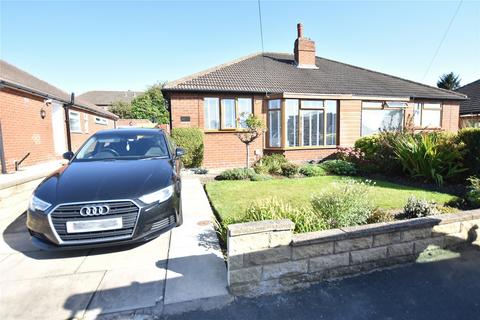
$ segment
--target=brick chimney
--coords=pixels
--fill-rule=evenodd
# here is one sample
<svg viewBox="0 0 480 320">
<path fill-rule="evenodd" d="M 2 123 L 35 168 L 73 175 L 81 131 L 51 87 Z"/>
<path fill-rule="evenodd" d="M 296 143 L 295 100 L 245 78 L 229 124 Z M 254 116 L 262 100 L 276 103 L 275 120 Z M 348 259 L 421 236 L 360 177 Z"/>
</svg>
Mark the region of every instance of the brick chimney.
<svg viewBox="0 0 480 320">
<path fill-rule="evenodd" d="M 303 37 L 303 26 L 300 22 L 297 25 L 297 39 L 295 40 L 294 49 L 295 61 L 298 68 L 306 68 L 317 69 L 315 55 L 316 57 L 315 42 L 307 38 Z"/>
</svg>

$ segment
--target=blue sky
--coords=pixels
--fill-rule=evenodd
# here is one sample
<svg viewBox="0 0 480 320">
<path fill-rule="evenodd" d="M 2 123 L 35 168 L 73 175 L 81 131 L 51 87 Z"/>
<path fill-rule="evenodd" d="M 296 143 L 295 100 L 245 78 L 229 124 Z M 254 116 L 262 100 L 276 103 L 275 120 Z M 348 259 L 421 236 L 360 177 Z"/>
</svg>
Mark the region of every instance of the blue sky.
<svg viewBox="0 0 480 320">
<path fill-rule="evenodd" d="M 102 1 L 33 1 L 1 1 L 0 54 L 1 58 L 67 91 L 74 91 L 78 94 L 90 90 L 144 90 L 148 85 L 181 77 L 251 53 L 261 51 L 257 1 Z M 317 55 L 433 85 L 440 74 L 452 71 L 460 73 L 463 85 L 480 78 L 480 1 L 464 1 L 429 72 L 425 75 L 429 64 L 458 5 L 459 1 L 378 1 L 374 2 L 354 1 L 309 1 L 305 2 L 261 1 L 265 51 L 292 52 L 297 22 L 304 23 L 304 34 L 316 42 Z"/>
</svg>

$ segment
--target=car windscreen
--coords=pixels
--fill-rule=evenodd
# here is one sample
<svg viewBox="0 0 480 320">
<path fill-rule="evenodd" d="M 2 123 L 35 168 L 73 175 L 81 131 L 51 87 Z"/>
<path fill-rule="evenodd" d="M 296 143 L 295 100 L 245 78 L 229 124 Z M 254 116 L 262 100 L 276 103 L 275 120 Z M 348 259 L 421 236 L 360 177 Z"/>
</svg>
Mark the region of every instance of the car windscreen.
<svg viewBox="0 0 480 320">
<path fill-rule="evenodd" d="M 116 133 L 106 134 L 92 136 L 82 147 L 77 154 L 74 160 L 101 160 L 122 159 L 127 160 L 131 159 L 162 158 L 167 158 L 169 155 L 167 146 L 164 138 L 162 134 L 157 132 L 136 134 L 121 132 Z"/>
</svg>

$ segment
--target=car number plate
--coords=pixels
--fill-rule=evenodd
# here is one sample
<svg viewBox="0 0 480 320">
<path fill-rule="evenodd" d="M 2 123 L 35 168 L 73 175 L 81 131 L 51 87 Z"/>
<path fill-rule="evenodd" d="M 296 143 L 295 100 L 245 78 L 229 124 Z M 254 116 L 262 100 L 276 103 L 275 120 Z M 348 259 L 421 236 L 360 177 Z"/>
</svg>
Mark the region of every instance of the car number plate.
<svg viewBox="0 0 480 320">
<path fill-rule="evenodd" d="M 114 218 L 112 219 L 91 220 L 85 221 L 70 221 L 66 222 L 67 233 L 75 233 L 90 232 L 110 230 L 119 229 L 123 227 L 123 223 L 122 218 Z"/>
</svg>

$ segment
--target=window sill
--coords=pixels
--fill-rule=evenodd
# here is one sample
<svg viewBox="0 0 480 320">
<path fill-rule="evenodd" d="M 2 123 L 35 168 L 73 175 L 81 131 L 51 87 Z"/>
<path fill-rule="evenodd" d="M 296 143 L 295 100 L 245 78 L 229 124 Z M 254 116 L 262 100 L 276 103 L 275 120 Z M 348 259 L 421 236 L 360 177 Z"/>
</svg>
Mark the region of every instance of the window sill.
<svg viewBox="0 0 480 320">
<path fill-rule="evenodd" d="M 232 133 L 243 132 L 247 132 L 247 130 L 243 129 L 204 129 L 204 133 Z"/>
<path fill-rule="evenodd" d="M 288 147 L 266 147 L 263 149 L 268 150 L 280 150 L 284 151 L 303 150 L 312 150 L 331 149 L 336 149 L 339 147 L 336 145 L 334 146 L 308 146 Z"/>
<path fill-rule="evenodd" d="M 83 134 L 83 132 L 81 131 L 75 131 L 71 130 L 70 132 L 76 134 Z"/>
</svg>

